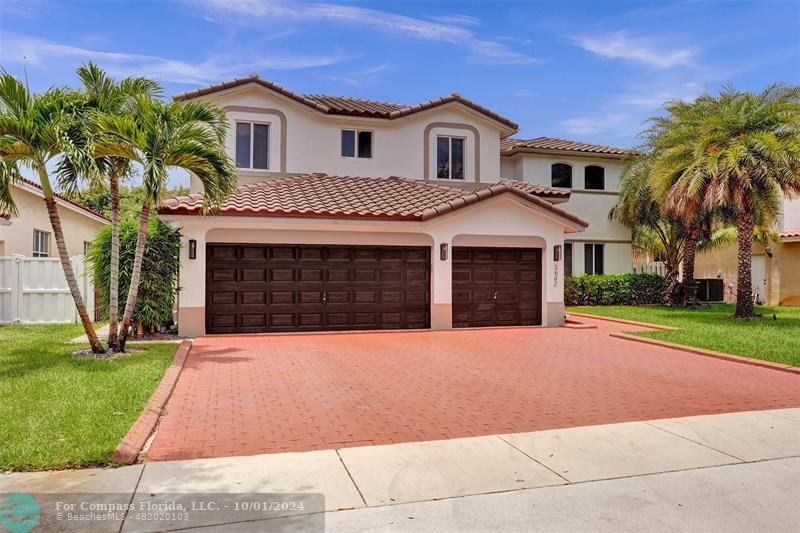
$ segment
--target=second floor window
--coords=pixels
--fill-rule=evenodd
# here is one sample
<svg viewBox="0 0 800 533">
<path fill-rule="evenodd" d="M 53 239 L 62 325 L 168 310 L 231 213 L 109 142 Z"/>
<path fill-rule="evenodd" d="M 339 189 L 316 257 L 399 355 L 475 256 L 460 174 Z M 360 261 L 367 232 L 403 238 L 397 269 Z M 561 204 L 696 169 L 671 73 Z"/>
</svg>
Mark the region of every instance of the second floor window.
<svg viewBox="0 0 800 533">
<path fill-rule="evenodd" d="M 33 229 L 33 257 L 48 257 L 49 253 L 50 233 L 44 231 Z"/>
<path fill-rule="evenodd" d="M 345 130 L 341 130 L 341 157 L 372 158 L 372 140 L 373 136 L 371 131 Z"/>
<path fill-rule="evenodd" d="M 249 169 L 268 169 L 269 141 L 269 125 L 245 122 L 236 122 L 236 138 L 235 140 L 236 164 L 238 168 Z"/>
<path fill-rule="evenodd" d="M 585 189 L 590 190 L 604 190 L 604 168 L 596 165 L 591 165 L 586 167 L 585 168 Z"/>
<path fill-rule="evenodd" d="M 566 188 L 572 188 L 572 168 L 570 165 L 562 163 L 556 163 L 551 166 L 551 184 L 553 187 Z"/>
<path fill-rule="evenodd" d="M 464 180 L 464 138 L 440 136 L 437 139 L 437 179 L 449 179 Z"/>
</svg>

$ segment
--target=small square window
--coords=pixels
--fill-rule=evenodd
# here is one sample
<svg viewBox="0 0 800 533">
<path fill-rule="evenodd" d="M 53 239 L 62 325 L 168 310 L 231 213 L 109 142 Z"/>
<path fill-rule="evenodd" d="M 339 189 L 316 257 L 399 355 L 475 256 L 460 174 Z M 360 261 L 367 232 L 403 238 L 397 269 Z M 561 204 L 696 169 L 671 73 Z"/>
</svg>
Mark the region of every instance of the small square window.
<svg viewBox="0 0 800 533">
<path fill-rule="evenodd" d="M 50 234 L 49 232 L 33 229 L 33 257 L 49 257 L 49 252 Z"/>
<path fill-rule="evenodd" d="M 346 130 L 341 130 L 341 157 L 372 158 L 373 133 L 370 131 Z"/>
<path fill-rule="evenodd" d="M 604 168 L 596 165 L 591 165 L 586 167 L 585 168 L 585 189 L 590 190 L 604 190 Z"/>
<path fill-rule="evenodd" d="M 562 163 L 556 163 L 551 166 L 551 183 L 552 187 L 567 188 L 572 188 L 572 168 L 570 165 Z"/>
<path fill-rule="evenodd" d="M 269 148 L 269 125 L 265 124 L 257 124 L 246 122 L 237 122 L 235 130 L 235 142 L 236 164 L 238 168 L 265 170 L 269 168 L 268 162 Z"/>
</svg>

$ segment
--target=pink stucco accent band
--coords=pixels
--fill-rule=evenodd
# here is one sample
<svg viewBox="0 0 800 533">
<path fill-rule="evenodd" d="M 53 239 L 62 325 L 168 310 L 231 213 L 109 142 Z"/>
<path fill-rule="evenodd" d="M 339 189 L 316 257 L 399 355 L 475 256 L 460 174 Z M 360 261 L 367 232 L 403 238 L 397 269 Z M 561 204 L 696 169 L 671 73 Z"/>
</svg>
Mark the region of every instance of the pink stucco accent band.
<svg viewBox="0 0 800 533">
<path fill-rule="evenodd" d="M 174 389 L 192 346 L 192 341 L 183 340 L 177 350 L 171 365 L 167 370 L 161 381 L 149 400 L 144 410 L 111 455 L 111 461 L 116 463 L 131 464 L 135 462 L 156 426 L 163 409 Z"/>
</svg>

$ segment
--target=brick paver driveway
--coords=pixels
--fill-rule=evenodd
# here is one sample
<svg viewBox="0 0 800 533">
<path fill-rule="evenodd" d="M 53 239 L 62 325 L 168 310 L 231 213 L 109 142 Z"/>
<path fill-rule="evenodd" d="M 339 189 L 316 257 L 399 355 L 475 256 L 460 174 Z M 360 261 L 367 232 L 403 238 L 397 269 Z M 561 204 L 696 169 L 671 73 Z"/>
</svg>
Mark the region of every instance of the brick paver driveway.
<svg viewBox="0 0 800 533">
<path fill-rule="evenodd" d="M 227 456 L 438 439 L 725 412 L 800 406 L 800 376 L 792 374 L 609 337 L 611 331 L 636 330 L 630 326 L 586 319 L 600 327 L 593 330 L 527 328 L 425 332 L 357 333 L 265 336 L 218 336 L 197 338 L 167 408 L 148 456 L 153 460 Z"/>
</svg>

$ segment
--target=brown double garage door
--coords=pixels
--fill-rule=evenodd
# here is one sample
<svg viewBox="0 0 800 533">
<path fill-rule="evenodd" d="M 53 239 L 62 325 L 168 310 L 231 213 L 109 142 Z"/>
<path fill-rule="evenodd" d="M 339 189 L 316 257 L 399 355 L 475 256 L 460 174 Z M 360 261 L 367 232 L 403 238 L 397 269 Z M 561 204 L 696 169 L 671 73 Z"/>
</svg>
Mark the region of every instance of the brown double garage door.
<svg viewBox="0 0 800 533">
<path fill-rule="evenodd" d="M 255 244 L 208 244 L 206 258 L 206 333 L 218 333 L 390 329 L 417 329 L 430 327 L 431 278 L 430 273 L 430 247 L 269 245 Z M 466 248 L 453 249 L 453 327 L 505 325 L 541 324 L 541 254 L 537 249 Z"/>
</svg>

